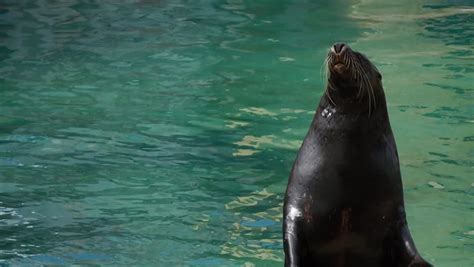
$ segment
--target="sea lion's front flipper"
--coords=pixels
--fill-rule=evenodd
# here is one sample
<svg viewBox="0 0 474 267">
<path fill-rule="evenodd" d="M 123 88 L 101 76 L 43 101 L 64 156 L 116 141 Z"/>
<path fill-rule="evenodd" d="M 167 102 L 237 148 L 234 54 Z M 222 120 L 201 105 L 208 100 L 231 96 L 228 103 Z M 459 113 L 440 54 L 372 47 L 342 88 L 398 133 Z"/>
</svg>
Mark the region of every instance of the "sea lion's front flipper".
<svg viewBox="0 0 474 267">
<path fill-rule="evenodd" d="M 395 260 L 403 264 L 399 266 L 408 267 L 431 267 L 433 266 L 421 257 L 416 248 L 413 240 L 409 231 L 407 224 L 405 223 L 397 234 L 395 238 L 395 247 L 396 251 Z"/>
<path fill-rule="evenodd" d="M 425 259 L 419 258 L 414 260 L 407 266 L 410 267 L 433 267 L 433 265 L 432 265 L 424 260 Z"/>
<path fill-rule="evenodd" d="M 284 244 L 285 258 L 285 267 L 296 267 L 301 266 L 306 249 L 303 245 L 304 243 L 301 228 L 301 212 L 295 208 L 290 206 L 289 212 L 286 213 L 285 219 L 283 225 Z"/>
<path fill-rule="evenodd" d="M 293 232 L 294 231 L 288 232 L 288 228 L 295 230 L 296 226 L 294 221 L 291 221 L 284 225 L 285 229 L 284 230 L 284 239 L 285 261 L 285 267 L 295 267 L 300 266 L 301 259 L 300 258 L 300 241 L 297 236 L 297 233 Z"/>
</svg>

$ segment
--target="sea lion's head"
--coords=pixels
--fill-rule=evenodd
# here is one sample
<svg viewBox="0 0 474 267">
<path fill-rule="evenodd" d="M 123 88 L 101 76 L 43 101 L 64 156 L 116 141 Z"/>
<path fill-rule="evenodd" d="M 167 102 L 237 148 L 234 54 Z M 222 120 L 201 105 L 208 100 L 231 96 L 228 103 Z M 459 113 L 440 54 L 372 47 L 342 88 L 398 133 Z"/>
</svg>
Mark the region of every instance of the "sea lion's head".
<svg viewBox="0 0 474 267">
<path fill-rule="evenodd" d="M 364 55 L 351 49 L 347 44 L 337 43 L 331 47 L 326 60 L 328 73 L 328 84 L 326 93 L 332 102 L 355 102 L 369 105 L 369 112 L 376 104 L 376 100 L 379 95 L 383 94 L 382 84 L 381 80 L 382 78 L 380 73 L 372 62 Z"/>
</svg>

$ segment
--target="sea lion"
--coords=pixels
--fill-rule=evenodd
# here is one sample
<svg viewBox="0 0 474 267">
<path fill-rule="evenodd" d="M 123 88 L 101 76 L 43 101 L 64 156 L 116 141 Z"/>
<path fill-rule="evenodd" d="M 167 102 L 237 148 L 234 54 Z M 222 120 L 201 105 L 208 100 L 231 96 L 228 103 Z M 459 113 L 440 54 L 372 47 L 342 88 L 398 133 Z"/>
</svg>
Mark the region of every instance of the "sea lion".
<svg viewBox="0 0 474 267">
<path fill-rule="evenodd" d="M 331 47 L 327 58 L 328 82 L 326 90 L 321 99 L 308 132 L 301 146 L 290 175 L 284 202 L 284 221 L 283 225 L 285 260 L 285 266 L 321 266 L 336 267 L 345 266 L 382 267 L 432 266 L 419 255 L 408 228 L 404 207 L 403 192 L 397 149 L 389 120 L 380 73 L 367 57 L 353 50 L 346 44 L 338 43 Z"/>
</svg>

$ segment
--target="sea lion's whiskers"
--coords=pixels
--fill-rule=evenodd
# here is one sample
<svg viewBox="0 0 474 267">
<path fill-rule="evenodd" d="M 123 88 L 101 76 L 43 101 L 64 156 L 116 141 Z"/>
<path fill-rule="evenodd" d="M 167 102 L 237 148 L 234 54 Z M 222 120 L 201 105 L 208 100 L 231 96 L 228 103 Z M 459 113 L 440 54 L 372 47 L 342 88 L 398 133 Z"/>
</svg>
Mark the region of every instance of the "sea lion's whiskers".
<svg viewBox="0 0 474 267">
<path fill-rule="evenodd" d="M 367 76 L 364 70 L 361 70 L 360 75 L 361 73 L 361 79 L 360 84 L 364 90 L 364 94 L 366 94 L 369 99 L 369 117 L 370 115 L 371 106 L 370 101 L 371 103 L 370 93 L 367 91 L 369 90 L 367 86 Z M 361 97 L 363 97 L 362 95 Z"/>
<path fill-rule="evenodd" d="M 329 65 L 331 61 L 332 63 L 332 59 L 331 58 L 333 57 L 329 57 L 328 59 L 327 57 L 326 65 L 324 70 L 325 72 L 325 76 L 326 82 L 328 81 L 329 77 Z"/>
<path fill-rule="evenodd" d="M 368 117 L 372 116 L 371 115 L 371 99 L 370 94 L 366 94 L 368 95 Z"/>
<path fill-rule="evenodd" d="M 376 100 L 374 92 L 374 90 L 371 83 L 370 82 L 370 87 L 371 93 L 373 97 L 374 104 L 374 108 L 375 110 L 377 106 L 376 104 Z M 378 71 L 375 65 L 371 62 L 370 61 L 371 68 L 377 71 Z"/>
<path fill-rule="evenodd" d="M 330 90 L 334 90 L 333 86 L 332 85 L 330 80 L 329 82 L 329 66 L 333 64 L 333 62 L 334 58 L 333 58 L 332 54 L 329 54 L 326 59 L 324 63 L 325 67 L 324 71 L 326 78 L 325 80 L 326 86 L 325 92 L 328 97 L 328 98 L 333 105 L 336 106 L 336 104 L 334 100 L 332 98 L 330 92 Z"/>
<path fill-rule="evenodd" d="M 360 83 L 361 85 L 363 82 L 363 72 L 359 64 L 357 62 L 356 66 L 357 74 L 357 79 Z M 361 96 L 358 93 L 357 97 Z M 363 92 L 358 92 L 361 93 Z"/>
<path fill-rule="evenodd" d="M 370 110 L 371 110 L 370 106 L 371 106 L 373 100 L 374 106 L 374 110 L 376 107 L 376 103 L 374 91 L 372 85 L 368 76 L 367 73 L 364 72 L 365 76 L 365 82 L 367 89 L 367 93 L 369 97 L 369 116 L 370 114 Z M 372 67 L 374 67 L 373 65 Z"/>
<path fill-rule="evenodd" d="M 370 93 L 371 91 L 374 107 L 375 110 L 376 108 L 376 100 L 374 92 L 374 90 L 371 83 L 369 83 L 370 85 Z"/>
<path fill-rule="evenodd" d="M 376 101 L 374 91 L 372 85 L 370 81 L 367 81 L 368 89 L 367 87 L 368 93 L 370 96 L 371 94 L 371 98 L 369 98 L 369 104 L 372 104 L 373 101 L 373 107 L 375 111 L 376 107 Z M 370 111 L 369 114 L 370 116 Z"/>
<path fill-rule="evenodd" d="M 362 99 L 362 94 L 364 86 L 362 73 L 363 73 L 362 67 L 360 65 L 352 56 L 351 59 L 351 65 L 353 72 L 353 78 L 357 81 L 359 81 L 359 89 L 357 93 L 356 98 L 359 99 L 359 103 Z"/>
<path fill-rule="evenodd" d="M 355 73 L 354 77 L 355 75 L 355 80 L 357 81 L 361 81 L 361 74 L 359 69 L 357 65 L 355 63 L 354 65 Z M 361 99 L 360 98 L 362 91 L 362 86 L 363 88 L 362 82 L 359 82 L 359 89 L 356 96 L 357 99 Z"/>
<path fill-rule="evenodd" d="M 359 89 L 358 93 L 356 97 L 358 98 L 362 96 L 363 89 L 364 85 L 364 76 L 363 76 L 365 73 L 359 63 L 359 62 L 354 61 L 355 63 L 355 67 L 357 74 L 357 79 L 359 82 Z"/>
<path fill-rule="evenodd" d="M 325 71 L 326 75 L 328 75 L 329 69 L 329 67 L 332 63 L 333 58 L 332 55 L 328 55 L 327 59 L 326 57 L 326 62 Z"/>
<path fill-rule="evenodd" d="M 362 91 L 367 94 L 368 100 L 368 112 L 370 117 L 372 106 L 372 98 L 375 98 L 372 87 L 370 81 L 366 72 L 362 66 L 357 61 L 356 66 L 356 67 L 358 75 L 359 85 L 359 89 L 358 93 L 356 97 L 358 98 L 362 96 L 361 95 Z M 363 88 L 364 90 L 361 89 Z"/>
<path fill-rule="evenodd" d="M 349 61 L 352 77 L 354 79 L 358 78 L 357 77 L 356 74 L 357 76 L 357 70 L 355 66 L 354 60 L 352 56 L 349 57 Z"/>
<path fill-rule="evenodd" d="M 371 115 L 372 105 L 372 99 L 373 93 L 371 87 L 372 87 L 370 81 L 366 72 L 365 71 L 363 72 L 364 76 L 364 89 L 365 87 L 367 91 L 368 101 L 368 109 L 369 107 L 368 113 L 369 117 Z"/>
<path fill-rule="evenodd" d="M 329 88 L 329 90 L 327 89 L 325 90 L 328 97 L 330 101 L 331 102 L 332 102 L 335 107 L 336 105 L 336 104 L 332 98 L 329 91 L 331 90 L 335 90 L 334 89 L 331 84 L 331 82 L 328 82 L 327 88 Z"/>
<path fill-rule="evenodd" d="M 328 65 L 329 55 L 328 58 L 327 56 L 321 66 L 320 71 L 320 76 L 321 80 L 325 83 L 327 82 L 328 75 L 327 68 L 328 70 Z"/>
</svg>

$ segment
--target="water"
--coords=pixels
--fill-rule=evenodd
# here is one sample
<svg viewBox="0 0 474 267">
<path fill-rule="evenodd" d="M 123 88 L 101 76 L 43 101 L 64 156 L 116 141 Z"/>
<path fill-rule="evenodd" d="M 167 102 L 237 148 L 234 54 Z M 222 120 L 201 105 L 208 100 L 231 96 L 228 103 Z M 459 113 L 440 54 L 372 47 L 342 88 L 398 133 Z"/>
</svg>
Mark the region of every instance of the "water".
<svg viewBox="0 0 474 267">
<path fill-rule="evenodd" d="M 413 236 L 422 255 L 437 266 L 474 266 L 473 164 L 474 82 L 474 3 L 468 0 L 448 1 L 245 1 L 241 0 L 189 1 L 90 1 L 28 1 L 2 0 L 0 7 L 0 265 L 24 266 L 84 264 L 150 266 L 281 266 L 283 257 L 281 237 L 281 202 L 290 168 L 323 89 L 320 68 L 329 45 L 336 41 L 343 41 L 368 55 L 382 71 L 392 125 L 398 145 L 404 182 L 407 214 Z"/>
</svg>

